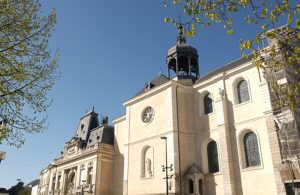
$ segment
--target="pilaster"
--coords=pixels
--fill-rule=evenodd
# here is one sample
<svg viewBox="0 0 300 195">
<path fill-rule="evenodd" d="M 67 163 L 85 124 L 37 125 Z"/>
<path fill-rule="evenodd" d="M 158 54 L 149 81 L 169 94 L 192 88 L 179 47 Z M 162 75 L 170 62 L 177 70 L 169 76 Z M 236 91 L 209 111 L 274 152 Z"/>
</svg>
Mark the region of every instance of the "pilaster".
<svg viewBox="0 0 300 195">
<path fill-rule="evenodd" d="M 126 109 L 126 128 L 124 132 L 124 151 L 124 169 L 123 186 L 123 195 L 127 195 L 128 193 L 128 181 L 129 157 L 129 145 L 130 127 L 130 106 L 127 106 Z"/>
<path fill-rule="evenodd" d="M 225 94 L 224 89 L 220 89 L 220 97 L 217 98 L 215 102 L 215 106 L 219 136 L 219 148 L 220 158 L 219 162 L 221 163 L 221 170 L 223 177 L 224 194 L 227 195 L 235 195 L 236 193 L 236 186 L 234 168 L 233 162 L 232 147 L 232 138 L 231 131 L 227 114 L 228 114 L 227 103 L 226 95 Z"/>
<path fill-rule="evenodd" d="M 282 164 L 282 162 L 280 150 L 280 143 L 279 143 L 277 131 L 274 119 L 274 114 L 273 116 L 272 109 L 270 93 L 267 82 L 263 81 L 260 85 L 260 88 L 262 97 L 262 101 L 264 110 L 264 114 L 266 119 L 266 123 L 268 131 L 268 135 L 270 148 L 272 160 L 274 172 L 277 191 L 277 195 L 284 195 L 286 194 L 284 185 L 281 179 L 279 171 L 280 167 Z"/>
</svg>

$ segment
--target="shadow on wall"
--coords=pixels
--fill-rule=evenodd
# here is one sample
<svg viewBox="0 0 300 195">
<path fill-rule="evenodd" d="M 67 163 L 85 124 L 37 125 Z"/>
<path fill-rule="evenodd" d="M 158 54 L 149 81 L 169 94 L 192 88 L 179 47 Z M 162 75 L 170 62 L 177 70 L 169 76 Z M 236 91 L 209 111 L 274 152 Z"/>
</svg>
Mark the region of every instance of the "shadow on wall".
<svg viewBox="0 0 300 195">
<path fill-rule="evenodd" d="M 218 159 L 220 155 L 218 155 L 218 148 L 216 142 L 212 139 L 212 135 L 209 131 L 210 127 L 210 118 L 209 113 L 213 112 L 212 101 L 210 102 L 211 106 L 211 110 L 207 111 L 206 109 L 205 111 L 205 106 L 203 103 L 203 110 L 200 112 L 203 113 L 202 118 L 200 122 L 201 128 L 201 133 L 208 133 L 207 137 L 211 139 L 206 143 L 202 143 L 201 146 L 200 154 L 201 160 L 200 159 L 202 172 L 210 172 L 208 173 L 203 175 L 203 179 L 198 181 L 198 186 L 196 186 L 200 189 L 197 189 L 197 193 L 196 193 L 192 193 L 195 194 L 199 193 L 201 195 L 215 195 L 216 193 L 216 189 L 217 185 L 215 177 L 214 172 L 218 172 L 219 171 L 220 159 Z M 210 155 L 209 153 L 211 152 L 208 147 L 210 142 L 211 143 L 212 143 L 214 147 L 214 154 Z M 209 168 L 210 164 L 210 163 L 214 164 L 214 167 Z M 192 194 L 187 192 L 192 192 L 190 191 L 186 192 L 189 194 Z M 210 161 L 215 161 L 213 162 L 208 162 Z"/>
<path fill-rule="evenodd" d="M 116 138 L 114 140 L 114 149 L 116 154 L 115 158 L 113 172 L 114 170 L 113 176 L 114 174 L 113 183 L 113 193 L 116 194 L 123 194 L 123 188 L 125 184 L 127 187 L 127 184 L 123 183 L 124 177 L 124 155 L 120 153 L 119 146 L 119 144 Z"/>
<path fill-rule="evenodd" d="M 234 174 L 235 174 L 236 194 L 241 195 L 243 195 L 242 183 L 241 178 L 241 174 L 240 170 L 241 170 L 239 162 L 238 149 L 237 135 L 236 132 L 233 107 L 233 103 L 227 99 L 227 95 L 224 97 L 226 98 L 227 106 L 227 110 L 229 126 L 228 126 L 230 133 L 231 139 L 232 145 L 231 143 L 232 149 L 232 155 L 233 161 L 232 159 Z"/>
</svg>

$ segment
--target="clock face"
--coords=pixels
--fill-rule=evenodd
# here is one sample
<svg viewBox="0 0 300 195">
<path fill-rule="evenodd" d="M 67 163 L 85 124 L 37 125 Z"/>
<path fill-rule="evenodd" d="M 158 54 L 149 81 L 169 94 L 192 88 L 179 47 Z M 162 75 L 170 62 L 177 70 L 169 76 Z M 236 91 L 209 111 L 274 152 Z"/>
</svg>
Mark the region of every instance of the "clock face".
<svg viewBox="0 0 300 195">
<path fill-rule="evenodd" d="M 142 120 L 144 123 L 148 123 L 152 122 L 152 121 L 154 117 L 154 109 L 152 107 L 148 107 L 146 108 L 145 108 L 142 114 Z"/>
</svg>

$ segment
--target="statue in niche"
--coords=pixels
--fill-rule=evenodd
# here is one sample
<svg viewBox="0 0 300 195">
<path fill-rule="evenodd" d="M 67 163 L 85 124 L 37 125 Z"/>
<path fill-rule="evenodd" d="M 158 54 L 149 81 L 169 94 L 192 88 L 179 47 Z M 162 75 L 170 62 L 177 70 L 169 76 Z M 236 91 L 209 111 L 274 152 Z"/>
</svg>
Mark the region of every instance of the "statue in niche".
<svg viewBox="0 0 300 195">
<path fill-rule="evenodd" d="M 146 164 L 146 165 L 148 177 L 152 177 L 153 176 L 152 173 L 152 163 L 150 159 L 148 158 L 147 157 Z"/>
<path fill-rule="evenodd" d="M 74 185 L 71 181 L 71 183 L 69 183 L 68 188 L 68 194 L 72 194 L 73 193 L 73 189 Z"/>
</svg>

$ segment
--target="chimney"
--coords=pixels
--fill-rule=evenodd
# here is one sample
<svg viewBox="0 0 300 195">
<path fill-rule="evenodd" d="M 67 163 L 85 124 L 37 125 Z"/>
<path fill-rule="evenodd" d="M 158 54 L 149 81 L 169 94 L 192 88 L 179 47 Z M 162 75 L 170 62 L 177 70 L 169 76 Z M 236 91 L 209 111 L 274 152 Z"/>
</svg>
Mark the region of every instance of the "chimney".
<svg viewBox="0 0 300 195">
<path fill-rule="evenodd" d="M 108 124 L 108 117 L 106 116 L 105 115 L 102 119 L 102 125 L 104 125 Z"/>
</svg>

